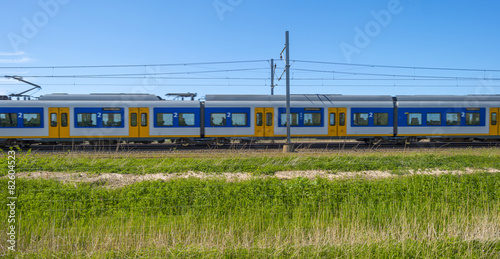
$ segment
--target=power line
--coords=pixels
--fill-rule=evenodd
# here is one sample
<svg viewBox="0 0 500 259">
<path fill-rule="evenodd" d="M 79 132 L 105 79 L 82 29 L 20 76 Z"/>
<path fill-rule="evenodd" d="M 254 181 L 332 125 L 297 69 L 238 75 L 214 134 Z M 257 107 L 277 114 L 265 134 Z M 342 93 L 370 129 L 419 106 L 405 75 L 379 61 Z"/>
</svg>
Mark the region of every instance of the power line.
<svg viewBox="0 0 500 259">
<path fill-rule="evenodd" d="M 183 66 L 206 65 L 230 64 L 245 63 L 267 62 L 269 60 L 247 60 L 245 61 L 230 61 L 208 62 L 182 63 L 160 64 L 143 64 L 121 65 L 84 65 L 62 66 L 48 66 L 14 67 L 0 67 L 0 69 L 59 69 L 80 68 L 113 68 L 136 67 L 149 67 L 160 66 L 158 67 L 167 66 Z"/>
<path fill-rule="evenodd" d="M 270 80 L 270 78 L 268 77 L 264 78 L 260 78 L 254 77 L 256 78 L 242 77 L 151 77 L 150 75 L 140 76 L 124 76 L 116 77 L 112 76 L 112 77 L 107 76 L 91 77 L 84 77 L 74 76 L 68 75 L 70 76 L 24 76 L 22 77 L 29 78 L 65 78 L 98 79 L 169 79 L 176 80 L 174 79 L 204 80 Z"/>
<path fill-rule="evenodd" d="M 127 76 L 125 77 L 134 76 L 144 76 L 149 77 L 157 75 L 172 75 L 187 74 L 185 75 L 192 74 L 217 73 L 230 72 L 255 71 L 260 70 L 267 70 L 267 68 L 246 68 L 244 69 L 232 69 L 220 70 L 198 71 L 171 72 L 140 73 L 134 74 L 129 73 L 125 74 L 105 74 L 83 75 L 38 75 L 24 76 L 27 77 L 39 77 L 58 78 L 62 77 L 62 78 L 66 77 L 79 78 L 91 78 L 112 77 L 116 77 Z"/>
<path fill-rule="evenodd" d="M 369 67 L 388 68 L 407 69 L 430 70 L 434 70 L 457 71 L 465 71 L 486 72 L 500 72 L 500 70 L 494 69 L 489 69 L 467 68 L 453 68 L 435 67 L 405 66 L 386 65 L 366 64 L 343 63 L 339 62 L 312 61 L 302 60 L 294 60 L 297 62 L 307 63 L 322 64 L 338 65 L 349 66 L 354 66 Z"/>
<path fill-rule="evenodd" d="M 330 73 L 337 74 L 354 75 L 359 76 L 357 75 L 366 76 L 377 76 L 392 77 L 415 78 L 438 79 L 442 79 L 465 80 L 490 80 L 495 81 L 500 80 L 500 78 L 472 77 L 464 77 L 442 76 L 420 75 L 397 74 L 393 74 L 371 73 L 365 73 L 351 72 L 329 71 L 324 70 L 302 69 L 297 69 L 297 68 L 294 70 L 301 71 L 309 72 Z M 385 80 L 392 80 L 392 78 L 389 78 Z"/>
</svg>

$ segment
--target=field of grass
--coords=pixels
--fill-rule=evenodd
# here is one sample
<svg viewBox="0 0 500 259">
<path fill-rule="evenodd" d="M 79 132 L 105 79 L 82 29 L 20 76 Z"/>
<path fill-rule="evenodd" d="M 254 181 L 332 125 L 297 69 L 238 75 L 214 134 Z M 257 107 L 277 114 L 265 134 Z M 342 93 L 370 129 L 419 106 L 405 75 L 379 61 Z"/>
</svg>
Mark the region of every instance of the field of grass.
<svg viewBox="0 0 500 259">
<path fill-rule="evenodd" d="M 131 174 L 169 173 L 174 173 L 191 171 L 209 173 L 240 172 L 248 172 L 256 174 L 272 174 L 278 171 L 315 170 L 322 170 L 330 172 L 354 172 L 371 170 L 388 171 L 396 173 L 403 173 L 413 170 L 438 169 L 443 170 L 462 170 L 466 168 L 481 169 L 500 169 L 500 149 L 494 148 L 483 149 L 408 151 L 384 151 L 378 152 L 368 151 L 362 152 L 296 153 L 292 154 L 239 152 L 233 153 L 155 153 L 147 155 L 140 153 L 99 153 L 95 154 L 75 153 L 34 154 L 30 152 L 18 154 L 18 172 L 46 171 L 63 172 L 114 173 Z M 0 164 L 6 164 L 6 157 L 0 158 Z M 1 171 L 0 175 L 5 175 L 6 171 Z"/>
<path fill-rule="evenodd" d="M 396 177 L 379 179 L 354 178 L 331 181 L 325 178 L 280 180 L 275 178 L 253 178 L 242 181 L 229 181 L 225 179 L 175 179 L 168 181 L 147 181 L 116 188 L 104 188 L 98 183 L 62 183 L 54 180 L 38 179 L 17 179 L 18 250 L 16 254 L 7 252 L 5 240 L 0 241 L 0 254 L 20 258 L 42 257 L 151 258 L 181 257 L 186 258 L 312 258 L 500 258 L 500 173 L 488 173 L 486 169 L 499 169 L 500 152 L 496 149 L 412 152 L 384 152 L 297 154 L 254 154 L 248 153 L 218 154 L 66 154 L 66 159 L 62 155 L 18 153 L 17 171 L 91 172 L 95 173 L 118 172 L 133 174 L 168 172 L 198 171 L 217 174 L 223 172 L 253 172 L 267 175 L 284 170 L 321 170 L 332 171 L 391 170 Z M 478 172 L 471 174 L 416 175 L 410 176 L 402 175 L 410 170 L 440 169 L 445 170 L 460 170 L 471 167 Z M 1 178 L 0 187 L 0 200 L 7 201 L 7 179 Z M 7 233 L 7 217 L 0 219 L 0 233 Z M 0 206 L 0 215 L 8 215 L 7 206 Z M 7 164 L 3 156 L 0 163 Z"/>
</svg>

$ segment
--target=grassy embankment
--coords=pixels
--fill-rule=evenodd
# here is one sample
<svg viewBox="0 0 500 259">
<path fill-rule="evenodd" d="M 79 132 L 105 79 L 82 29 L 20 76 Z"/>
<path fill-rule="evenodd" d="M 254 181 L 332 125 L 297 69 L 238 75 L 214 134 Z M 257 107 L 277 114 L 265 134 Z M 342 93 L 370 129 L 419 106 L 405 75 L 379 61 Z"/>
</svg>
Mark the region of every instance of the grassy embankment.
<svg viewBox="0 0 500 259">
<path fill-rule="evenodd" d="M 115 157 L 70 155 L 66 158 L 50 155 L 22 154 L 18 156 L 18 171 L 66 171 L 146 173 L 193 171 L 214 172 L 254 172 L 265 175 L 284 170 L 329 170 L 333 171 L 390 170 L 398 176 L 412 170 L 438 169 L 451 170 L 474 168 L 480 172 L 471 174 L 418 175 L 369 180 L 362 178 L 335 180 L 299 178 L 285 181 L 272 178 L 256 178 L 245 181 L 230 182 L 224 179 L 177 179 L 166 182 L 143 182 L 114 189 L 102 188 L 94 183 L 75 183 L 65 184 L 51 180 L 17 180 L 19 225 L 18 246 L 20 257 L 44 256 L 83 257 L 227 257 L 334 257 L 363 258 L 407 257 L 430 258 L 440 257 L 499 258 L 500 254 L 500 174 L 480 171 L 491 168 L 499 168 L 499 152 L 495 148 L 467 153 L 456 151 L 394 154 L 388 153 L 336 154 L 248 155 L 208 155 L 204 159 L 193 155 L 169 155 L 165 158 Z M 6 217 L 1 223 L 0 232 L 6 233 Z M 2 178 L 0 187 L 6 191 L 7 181 Z M 1 192 L 0 200 L 6 200 L 6 192 Z M 6 246 L 2 240 L 1 253 L 5 253 Z M 6 215 L 6 207 L 1 207 L 1 214 Z"/>
</svg>

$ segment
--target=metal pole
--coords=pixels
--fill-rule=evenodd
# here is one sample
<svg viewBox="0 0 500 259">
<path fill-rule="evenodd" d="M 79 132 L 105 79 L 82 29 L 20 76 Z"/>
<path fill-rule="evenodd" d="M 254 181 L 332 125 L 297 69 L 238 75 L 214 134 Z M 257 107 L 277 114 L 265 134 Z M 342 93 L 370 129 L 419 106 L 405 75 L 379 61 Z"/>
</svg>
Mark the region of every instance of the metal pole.
<svg viewBox="0 0 500 259">
<path fill-rule="evenodd" d="M 289 53 L 290 49 L 289 40 L 289 31 L 286 31 L 286 111 L 287 135 L 287 139 L 286 143 L 287 145 L 291 145 L 290 126 L 291 122 L 290 109 L 290 64 Z"/>
<path fill-rule="evenodd" d="M 274 59 L 271 59 L 271 95 L 274 95 Z"/>
</svg>

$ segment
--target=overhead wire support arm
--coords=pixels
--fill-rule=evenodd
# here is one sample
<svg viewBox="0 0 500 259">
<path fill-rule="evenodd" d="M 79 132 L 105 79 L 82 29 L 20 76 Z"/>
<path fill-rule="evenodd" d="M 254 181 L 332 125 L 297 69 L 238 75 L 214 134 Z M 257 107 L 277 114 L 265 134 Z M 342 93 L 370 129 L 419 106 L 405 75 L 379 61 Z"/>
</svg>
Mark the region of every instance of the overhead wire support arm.
<svg viewBox="0 0 500 259">
<path fill-rule="evenodd" d="M 24 77 L 18 76 L 7 76 L 6 74 L 5 78 L 10 79 L 14 79 L 27 84 L 34 86 L 34 87 L 20 93 L 16 94 L 11 94 L 8 96 L 15 97 L 25 97 L 29 98 L 32 96 L 30 95 L 24 95 L 27 93 L 33 90 L 38 89 L 38 90 L 42 89 L 42 87 L 38 85 L 27 81 L 22 78 Z"/>
</svg>

